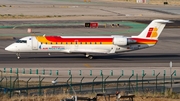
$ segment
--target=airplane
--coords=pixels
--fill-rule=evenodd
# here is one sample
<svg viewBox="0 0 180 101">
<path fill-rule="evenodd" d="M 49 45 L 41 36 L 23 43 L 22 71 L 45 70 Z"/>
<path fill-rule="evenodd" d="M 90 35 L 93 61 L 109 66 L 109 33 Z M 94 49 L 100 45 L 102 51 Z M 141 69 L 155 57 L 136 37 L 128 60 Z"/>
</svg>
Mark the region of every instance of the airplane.
<svg viewBox="0 0 180 101">
<path fill-rule="evenodd" d="M 167 20 L 160 19 L 156 19 L 151 22 L 139 35 L 135 36 L 127 37 L 118 35 L 104 36 L 44 36 L 46 35 L 40 36 L 30 36 L 24 37 L 18 40 L 5 48 L 6 51 L 8 51 L 16 53 L 17 57 L 17 59 L 20 59 L 20 53 L 42 53 L 40 52 L 49 53 L 57 53 L 61 52 L 62 53 L 75 53 L 84 54 L 86 58 L 93 59 L 93 54 L 100 54 L 98 53 L 105 54 L 112 54 L 124 52 L 137 50 L 146 48 L 154 46 L 158 42 L 158 38 L 167 23 L 171 23 L 171 21 Z"/>
</svg>

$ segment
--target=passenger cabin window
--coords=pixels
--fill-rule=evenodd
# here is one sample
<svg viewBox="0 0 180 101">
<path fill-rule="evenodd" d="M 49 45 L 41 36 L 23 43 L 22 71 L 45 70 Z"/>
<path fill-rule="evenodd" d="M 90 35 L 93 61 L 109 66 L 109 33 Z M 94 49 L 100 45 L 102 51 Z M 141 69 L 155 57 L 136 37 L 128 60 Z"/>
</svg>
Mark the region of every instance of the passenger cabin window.
<svg viewBox="0 0 180 101">
<path fill-rule="evenodd" d="M 27 40 L 17 40 L 16 43 L 27 43 Z"/>
</svg>

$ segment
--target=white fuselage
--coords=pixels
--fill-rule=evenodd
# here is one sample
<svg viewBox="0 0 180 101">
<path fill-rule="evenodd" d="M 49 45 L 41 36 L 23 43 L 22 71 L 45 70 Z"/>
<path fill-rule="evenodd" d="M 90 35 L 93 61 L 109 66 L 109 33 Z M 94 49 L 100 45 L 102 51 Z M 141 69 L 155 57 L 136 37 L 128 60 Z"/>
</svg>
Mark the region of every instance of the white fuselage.
<svg viewBox="0 0 180 101">
<path fill-rule="evenodd" d="M 116 53 L 122 52 L 129 51 L 146 48 L 150 46 L 152 46 L 155 44 L 135 44 L 123 46 L 114 45 L 112 41 L 112 44 L 100 44 L 86 43 L 88 44 L 82 43 L 78 43 L 78 40 L 76 40 L 77 42 L 75 43 L 56 43 L 52 43 L 50 44 L 39 42 L 35 36 L 29 36 L 21 39 L 19 40 L 23 40 L 27 42 L 16 42 L 7 47 L 6 50 L 7 50 L 18 53 L 31 53 L 44 52 L 51 53 L 55 52 L 70 53 L 103 53 L 107 54 Z M 105 37 L 107 36 L 103 36 L 103 38 L 112 38 L 111 36 Z M 91 37 L 95 37 L 97 36 L 93 36 Z M 72 37 L 74 38 L 76 39 L 76 37 Z M 65 37 L 68 38 L 70 37 Z"/>
</svg>

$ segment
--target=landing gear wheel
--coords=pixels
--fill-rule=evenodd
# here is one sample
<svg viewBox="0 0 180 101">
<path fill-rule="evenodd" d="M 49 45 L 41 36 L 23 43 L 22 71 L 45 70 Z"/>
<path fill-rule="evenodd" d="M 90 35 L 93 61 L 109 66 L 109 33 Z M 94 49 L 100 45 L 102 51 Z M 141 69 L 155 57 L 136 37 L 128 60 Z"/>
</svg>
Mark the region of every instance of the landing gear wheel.
<svg viewBox="0 0 180 101">
<path fill-rule="evenodd" d="M 20 59 L 20 53 L 16 53 L 17 57 L 17 59 Z"/>
<path fill-rule="evenodd" d="M 94 56 L 90 55 L 87 57 L 91 60 L 94 58 L 92 57 Z"/>
<path fill-rule="evenodd" d="M 89 57 L 89 54 L 85 54 L 85 57 Z"/>
</svg>

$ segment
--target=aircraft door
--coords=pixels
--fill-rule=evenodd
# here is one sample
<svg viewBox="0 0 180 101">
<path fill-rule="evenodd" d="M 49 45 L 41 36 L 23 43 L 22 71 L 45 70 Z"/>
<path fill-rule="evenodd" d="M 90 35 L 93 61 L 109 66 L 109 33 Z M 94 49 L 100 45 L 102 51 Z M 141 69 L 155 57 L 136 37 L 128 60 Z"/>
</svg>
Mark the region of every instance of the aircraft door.
<svg viewBox="0 0 180 101">
<path fill-rule="evenodd" d="M 38 50 L 38 42 L 36 38 L 37 37 L 32 36 L 31 38 L 32 42 L 32 50 Z"/>
</svg>

